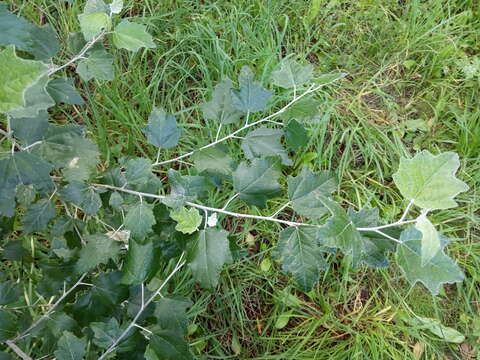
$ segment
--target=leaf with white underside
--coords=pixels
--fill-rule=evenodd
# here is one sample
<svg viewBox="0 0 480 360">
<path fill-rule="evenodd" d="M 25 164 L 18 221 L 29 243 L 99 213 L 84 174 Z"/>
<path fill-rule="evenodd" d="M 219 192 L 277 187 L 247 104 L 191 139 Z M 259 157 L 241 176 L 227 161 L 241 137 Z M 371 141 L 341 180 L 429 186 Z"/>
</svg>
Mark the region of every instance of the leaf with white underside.
<svg viewBox="0 0 480 360">
<path fill-rule="evenodd" d="M 28 60 L 22 59 L 16 56 L 15 50 L 15 46 L 8 46 L 0 52 L 0 69 L 8 69 L 8 71 L 0 71 L 0 113 L 6 113 L 24 107 L 26 104 L 25 94 L 28 89 L 39 81 L 39 80 L 46 72 L 48 68 L 45 64 L 39 61 Z"/>
<path fill-rule="evenodd" d="M 130 51 L 137 52 L 141 47 L 150 48 L 155 48 L 156 46 L 151 35 L 146 31 L 146 27 L 143 25 L 131 22 L 125 19 L 115 27 L 113 34 L 113 42 L 117 48 L 122 48 Z"/>
<path fill-rule="evenodd" d="M 328 211 L 321 199 L 314 195 L 319 194 L 329 198 L 336 189 L 337 187 L 337 182 L 330 172 L 325 171 L 315 174 L 305 167 L 297 177 L 288 176 L 288 195 L 294 210 L 299 214 L 307 217 L 311 219 L 315 219 L 320 217 Z"/>
<path fill-rule="evenodd" d="M 185 234 L 191 234 L 196 232 L 202 221 L 202 218 L 196 208 L 188 208 L 182 207 L 180 208 L 171 210 L 170 217 L 177 222 L 175 229 Z"/>
<path fill-rule="evenodd" d="M 149 204 L 144 201 L 140 201 L 129 209 L 125 218 L 124 224 L 126 229 L 130 230 L 132 236 L 140 239 L 145 237 L 145 235 L 152 231 L 152 226 L 156 223 L 155 218 L 153 214 L 153 206 Z"/>
<path fill-rule="evenodd" d="M 397 245 L 396 258 L 398 263 L 410 284 L 414 285 L 417 282 L 422 282 L 433 295 L 438 295 L 441 285 L 454 283 L 463 281 L 464 275 L 456 263 L 449 257 L 445 254 L 443 250 L 450 240 L 444 236 L 440 234 L 441 246 L 441 250 L 431 259 L 429 263 L 422 265 L 422 233 L 413 227 L 410 227 L 402 232 L 400 238 L 401 244 Z"/>
<path fill-rule="evenodd" d="M 121 13 L 121 12 L 123 8 L 123 0 L 113 0 L 111 4 L 110 2 L 109 8 L 110 6 L 110 12 L 113 14 L 117 14 Z"/>
<path fill-rule="evenodd" d="M 165 111 L 158 108 L 153 110 L 148 119 L 148 124 L 142 131 L 147 137 L 147 141 L 151 144 L 164 149 L 176 146 L 180 137 L 182 132 L 177 125 L 176 118 L 172 115 L 167 115 Z"/>
<path fill-rule="evenodd" d="M 455 174 L 460 165 L 459 159 L 457 154 L 452 152 L 446 152 L 435 156 L 426 150 L 423 150 L 411 159 L 401 158 L 399 169 L 393 176 L 396 185 L 404 197 L 409 200 L 413 200 L 416 205 L 422 208 L 431 210 L 452 208 L 457 206 L 454 197 L 460 193 L 468 190 L 468 186 L 462 181 L 456 178 Z"/>
<path fill-rule="evenodd" d="M 84 12 L 85 14 L 102 12 L 107 14 L 109 11 L 109 6 L 102 0 L 87 0 L 87 1 L 84 8 Z"/>
<path fill-rule="evenodd" d="M 216 85 L 213 92 L 211 101 L 202 104 L 201 108 L 206 119 L 217 121 L 223 124 L 230 124 L 238 122 L 243 115 L 243 112 L 236 109 L 232 103 L 232 93 L 233 85 L 230 79 L 226 78 Z"/>
<path fill-rule="evenodd" d="M 81 30 L 84 37 L 87 41 L 92 40 L 99 35 L 104 31 L 108 31 L 111 26 L 111 20 L 109 16 L 105 13 L 101 12 L 97 12 L 93 13 L 86 13 L 78 15 Z"/>
<path fill-rule="evenodd" d="M 422 233 L 421 250 L 421 265 L 424 266 L 431 261 L 442 248 L 440 238 L 438 233 L 433 225 L 426 216 L 427 215 L 423 214 L 418 217 L 416 223 L 414 227 Z"/>
<path fill-rule="evenodd" d="M 75 266 L 76 273 L 84 273 L 91 270 L 97 266 L 106 263 L 117 256 L 120 250 L 120 244 L 116 241 L 107 236 L 100 234 L 90 235 L 84 238 L 86 244 L 80 251 L 80 256 Z"/>
<path fill-rule="evenodd" d="M 245 113 L 249 112 L 252 113 L 261 111 L 266 109 L 267 104 L 273 93 L 263 88 L 259 82 L 255 81 L 255 76 L 251 69 L 247 66 L 243 66 L 240 73 L 239 78 L 240 88 L 239 90 L 233 89 L 231 90 L 232 96 L 232 104 L 236 109 Z"/>
<path fill-rule="evenodd" d="M 293 164 L 292 160 L 288 158 L 288 154 L 281 143 L 281 138 L 284 134 L 284 131 L 280 129 L 273 129 L 265 126 L 262 126 L 248 133 L 242 141 L 241 147 L 248 159 L 252 159 L 267 156 L 272 156 L 279 155 L 282 159 L 282 164 L 289 166 Z"/>
<path fill-rule="evenodd" d="M 54 353 L 57 360 L 82 360 L 86 354 L 86 350 L 87 342 L 85 338 L 79 338 L 69 331 L 65 331 L 59 340 L 57 345 L 57 349 Z"/>
<path fill-rule="evenodd" d="M 301 227 L 289 227 L 283 230 L 280 234 L 280 238 L 277 246 L 274 252 L 274 256 L 282 265 L 282 270 L 286 273 L 292 274 L 295 280 L 305 292 L 309 292 L 319 279 L 321 271 L 326 269 L 327 265 L 323 256 L 323 252 L 317 240 L 317 236 L 318 228 L 303 226 Z"/>
<path fill-rule="evenodd" d="M 113 80 L 114 76 L 114 70 L 113 63 L 114 57 L 110 54 L 104 50 L 95 50 L 90 52 L 88 57 L 82 60 L 78 63 L 76 71 L 84 81 L 88 81 L 92 79 L 109 81 Z"/>
<path fill-rule="evenodd" d="M 229 245 L 228 234 L 225 230 L 219 230 L 212 228 L 208 228 L 200 231 L 197 239 L 193 245 L 189 254 L 188 262 L 193 274 L 194 279 L 206 288 L 213 288 L 218 284 L 218 280 L 221 269 L 224 264 L 232 261 Z"/>
<path fill-rule="evenodd" d="M 293 59 L 283 59 L 280 65 L 280 68 L 272 73 L 273 83 L 275 85 L 284 88 L 289 88 L 298 87 L 306 83 L 312 79 L 313 75 L 313 66 L 310 64 L 305 65 L 301 65 Z"/>
<path fill-rule="evenodd" d="M 281 188 L 278 179 L 281 175 L 280 166 L 281 160 L 279 156 L 260 159 L 256 158 L 249 164 L 246 162 L 241 162 L 233 174 L 233 180 L 235 192 L 239 193 L 239 197 L 249 204 L 265 208 L 267 199 L 277 196 L 281 193 Z"/>
</svg>

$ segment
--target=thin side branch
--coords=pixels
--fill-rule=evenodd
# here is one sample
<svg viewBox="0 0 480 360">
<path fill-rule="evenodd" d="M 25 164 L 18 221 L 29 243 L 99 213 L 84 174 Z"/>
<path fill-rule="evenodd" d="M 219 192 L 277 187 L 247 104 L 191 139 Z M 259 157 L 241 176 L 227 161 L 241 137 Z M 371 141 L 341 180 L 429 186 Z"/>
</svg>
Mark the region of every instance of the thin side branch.
<svg viewBox="0 0 480 360">
<path fill-rule="evenodd" d="M 153 295 L 148 298 L 146 302 L 143 301 L 139 310 L 132 321 L 122 333 L 101 356 L 99 360 L 105 359 L 111 352 L 115 350 L 116 346 L 119 344 L 132 328 L 138 326 L 136 323 L 140 317 L 143 312 L 148 306 L 160 293 L 165 286 L 180 268 L 187 262 L 183 260 L 184 256 L 184 253 L 182 253 L 175 267 L 160 286 L 154 293 Z M 147 329 L 144 330 L 148 331 Z"/>
<path fill-rule="evenodd" d="M 290 221 L 279 219 L 269 216 L 261 216 L 242 213 L 238 213 L 229 211 L 224 209 L 211 207 L 202 205 L 187 201 L 185 204 L 189 206 L 194 207 L 206 211 L 221 213 L 227 215 L 240 218 L 247 218 L 284 224 L 290 226 L 320 226 L 310 224 Z M 146 193 L 136 191 L 113 186 L 104 184 L 92 184 L 93 186 L 106 188 L 148 198 L 152 198 L 161 200 L 165 199 L 165 196 Z"/>
<path fill-rule="evenodd" d="M 266 117 L 251 123 L 247 121 L 245 125 L 228 135 L 216 140 L 213 142 L 197 149 L 196 151 L 202 150 L 209 148 L 229 139 L 234 138 L 238 134 L 243 131 L 249 128 L 260 124 L 264 122 L 272 122 L 271 119 L 276 117 L 280 115 L 286 111 L 290 107 L 297 102 L 302 98 L 307 95 L 315 92 L 326 85 L 332 83 L 338 79 L 332 81 L 318 86 L 312 85 L 304 92 L 300 95 L 295 97 L 287 104 L 282 108 L 276 112 Z M 192 151 L 171 159 L 154 163 L 153 166 L 158 166 L 167 164 L 178 161 L 187 157 L 191 156 L 195 151 Z M 274 122 L 279 125 L 283 125 L 284 123 Z"/>
<path fill-rule="evenodd" d="M 33 360 L 30 356 L 23 352 L 23 350 L 18 347 L 12 340 L 7 340 L 6 343 L 21 359 L 26 360 Z"/>
<path fill-rule="evenodd" d="M 82 280 L 86 277 L 87 273 L 84 273 L 72 287 L 63 293 L 61 297 L 57 300 L 49 310 L 39 318 L 27 329 L 12 339 L 6 342 L 14 343 L 30 335 L 30 331 L 39 325 L 43 321 L 49 317 L 50 315 L 56 308 L 74 289 L 83 284 Z"/>
</svg>

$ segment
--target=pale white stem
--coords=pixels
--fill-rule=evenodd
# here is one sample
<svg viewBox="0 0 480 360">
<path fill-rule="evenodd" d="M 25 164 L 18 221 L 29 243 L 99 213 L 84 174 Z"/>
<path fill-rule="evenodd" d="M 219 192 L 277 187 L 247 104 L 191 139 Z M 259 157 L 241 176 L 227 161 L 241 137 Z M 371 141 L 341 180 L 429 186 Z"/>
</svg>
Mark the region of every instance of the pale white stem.
<svg viewBox="0 0 480 360">
<path fill-rule="evenodd" d="M 279 214 L 286 208 L 290 205 L 290 202 L 288 202 L 281 207 L 273 214 L 272 213 L 271 217 L 275 217 Z"/>
<path fill-rule="evenodd" d="M 81 281 L 86 277 L 87 273 L 84 273 L 73 286 L 69 289 L 63 292 L 62 296 L 58 299 L 48 311 L 34 322 L 30 327 L 14 338 L 8 341 L 13 343 L 24 338 L 29 336 L 30 334 L 29 332 L 40 324 L 43 320 L 48 319 L 50 315 L 61 302 L 75 289 L 79 286 L 85 284 Z"/>
<path fill-rule="evenodd" d="M 239 196 L 239 193 L 234 194 L 232 197 L 230 197 L 222 208 L 222 210 L 225 210 L 231 202 Z"/>
<path fill-rule="evenodd" d="M 408 214 L 408 213 L 410 210 L 414 202 L 414 200 L 412 199 L 407 206 L 401 217 L 398 222 L 403 222 Z"/>
<path fill-rule="evenodd" d="M 375 230 L 373 231 L 395 242 L 400 243 L 401 243 L 401 241 L 383 232 L 379 230 Z"/>
<path fill-rule="evenodd" d="M 134 326 L 150 334 L 153 334 L 153 332 L 137 324 L 134 325 Z"/>
<path fill-rule="evenodd" d="M 7 340 L 6 343 L 22 360 L 32 360 L 32 358 L 25 353 L 11 340 Z"/>
<path fill-rule="evenodd" d="M 137 326 L 136 323 L 140 317 L 143 312 L 148 306 L 155 298 L 169 281 L 176 273 L 186 262 L 184 260 L 183 262 L 184 254 L 183 252 L 175 267 L 160 286 L 146 302 L 141 301 L 143 302 L 138 312 L 128 326 L 103 354 L 100 356 L 99 360 L 102 360 L 106 358 L 108 354 L 110 354 L 123 339 L 133 327 Z"/>
<path fill-rule="evenodd" d="M 318 86 L 312 85 L 304 92 L 298 96 L 293 98 L 291 101 L 282 108 L 276 112 L 266 117 L 251 123 L 246 124 L 232 133 L 221 138 L 196 150 L 196 151 L 203 150 L 209 148 L 234 137 L 241 132 L 251 127 L 253 127 L 264 122 L 271 122 L 271 119 L 276 117 L 280 115 L 286 111 L 290 107 L 302 98 L 307 95 L 315 92 L 326 85 L 332 83 L 338 79 L 332 81 Z M 191 151 L 175 158 L 159 162 L 155 162 L 152 166 L 158 166 L 167 164 L 178 161 L 187 157 L 191 156 L 195 151 Z M 276 124 L 283 126 L 283 123 L 276 122 Z"/>
<path fill-rule="evenodd" d="M 216 208 L 202 205 L 187 201 L 185 204 L 189 206 L 197 208 L 203 210 L 220 213 L 231 216 L 241 218 L 247 218 L 259 220 L 268 221 L 284 224 L 290 226 L 311 226 L 319 227 L 319 225 L 315 225 L 284 220 L 274 218 L 270 216 L 261 216 L 242 213 L 238 213 L 225 210 L 220 208 Z M 165 199 L 165 196 L 145 193 L 104 184 L 92 184 L 93 186 L 102 187 L 110 189 L 124 192 L 139 196 L 140 196 L 162 200 Z"/>
<path fill-rule="evenodd" d="M 413 220 L 399 221 L 389 224 L 373 227 L 358 227 L 357 230 L 360 231 L 374 231 L 392 227 L 395 227 L 404 225 L 414 223 L 418 220 L 415 219 Z"/>
<path fill-rule="evenodd" d="M 36 142 L 35 142 L 27 146 L 22 148 L 23 151 L 24 149 L 24 151 L 29 149 L 33 147 L 42 143 L 44 141 L 38 141 Z"/>
<path fill-rule="evenodd" d="M 219 137 L 221 129 L 222 129 L 223 125 L 224 124 L 220 124 L 217 131 L 215 139 L 215 141 L 217 141 Z"/>
<path fill-rule="evenodd" d="M 103 37 L 106 33 L 107 32 L 102 32 L 102 33 L 92 39 L 92 40 L 88 41 L 78 54 L 76 55 L 67 62 L 65 64 L 55 67 L 48 71 L 48 76 L 50 76 L 55 73 L 69 66 L 79 60 L 84 58 L 84 56 L 93 45 Z"/>
</svg>

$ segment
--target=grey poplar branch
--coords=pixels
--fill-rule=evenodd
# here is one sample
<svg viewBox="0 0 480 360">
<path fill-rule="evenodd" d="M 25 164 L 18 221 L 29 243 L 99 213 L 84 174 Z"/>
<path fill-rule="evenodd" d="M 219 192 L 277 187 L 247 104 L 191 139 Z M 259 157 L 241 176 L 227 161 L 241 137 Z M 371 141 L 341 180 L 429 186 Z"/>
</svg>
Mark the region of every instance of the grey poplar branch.
<svg viewBox="0 0 480 360">
<path fill-rule="evenodd" d="M 100 356 L 99 360 L 105 359 L 111 352 L 115 350 L 116 346 L 119 344 L 132 328 L 136 326 L 136 323 L 143 312 L 150 304 L 155 298 L 155 297 L 159 295 L 161 291 L 164 287 L 175 274 L 175 273 L 187 262 L 183 261 L 184 253 L 182 253 L 175 267 L 162 283 L 158 289 L 154 292 L 152 296 L 150 296 L 146 302 L 142 302 L 141 306 L 138 312 L 130 323 L 124 331 L 114 341 L 106 351 Z"/>
<path fill-rule="evenodd" d="M 317 91 L 321 88 L 325 86 L 338 80 L 338 78 L 327 83 L 318 86 L 312 85 L 305 91 L 300 95 L 295 97 L 287 104 L 279 110 L 272 114 L 266 117 L 251 123 L 247 122 L 244 126 L 225 136 L 195 150 L 171 159 L 154 163 L 153 166 L 158 166 L 167 164 L 181 160 L 194 154 L 194 152 L 206 149 L 216 145 L 222 142 L 235 137 L 239 133 L 249 128 L 260 124 L 266 122 L 272 122 L 271 118 L 274 118 L 283 113 L 290 107 L 302 98 L 307 95 L 313 93 Z M 274 122 L 279 125 L 283 125 L 283 123 Z"/>
</svg>

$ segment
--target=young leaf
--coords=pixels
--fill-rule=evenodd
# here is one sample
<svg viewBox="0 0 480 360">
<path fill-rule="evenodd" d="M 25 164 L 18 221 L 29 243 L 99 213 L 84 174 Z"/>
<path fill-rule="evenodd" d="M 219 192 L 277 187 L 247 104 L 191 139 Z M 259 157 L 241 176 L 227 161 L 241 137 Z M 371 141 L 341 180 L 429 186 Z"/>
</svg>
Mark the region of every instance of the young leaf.
<svg viewBox="0 0 480 360">
<path fill-rule="evenodd" d="M 75 88 L 73 84 L 73 79 L 69 78 L 55 78 L 57 79 L 50 80 L 47 85 L 47 91 L 57 104 L 62 103 L 74 105 L 83 105 L 84 101 L 83 100 Z"/>
<path fill-rule="evenodd" d="M 51 201 L 47 199 L 41 199 L 36 203 L 28 208 L 23 219 L 24 225 L 24 232 L 29 233 L 36 231 L 41 231 L 46 229 L 49 221 L 53 219 L 56 215 L 55 207 Z"/>
<path fill-rule="evenodd" d="M 156 48 L 151 35 L 146 31 L 146 26 L 139 24 L 130 22 L 124 18 L 115 28 L 113 34 L 113 42 L 117 48 L 122 48 L 130 51 L 137 52 L 141 47 L 151 48 Z"/>
<path fill-rule="evenodd" d="M 75 266 L 76 273 L 83 273 L 89 271 L 99 265 L 107 263 L 111 259 L 116 257 L 120 249 L 119 243 L 104 235 L 100 234 L 90 235 L 84 239 L 87 243 L 80 251 L 80 256 L 78 261 Z"/>
<path fill-rule="evenodd" d="M 102 80 L 109 81 L 113 80 L 114 76 L 114 70 L 113 63 L 114 57 L 110 54 L 104 50 L 95 50 L 90 52 L 88 58 L 81 60 L 78 64 L 76 71 L 84 81 L 88 81 L 94 78 L 98 80 Z"/>
<path fill-rule="evenodd" d="M 129 209 L 125 218 L 124 224 L 126 229 L 130 230 L 132 236 L 139 239 L 143 239 L 148 233 L 152 231 L 152 227 L 156 222 L 153 213 L 153 206 L 149 204 L 144 201 L 140 201 Z"/>
<path fill-rule="evenodd" d="M 236 110 L 232 103 L 232 92 L 233 87 L 231 79 L 226 78 L 216 85 L 212 96 L 212 100 L 201 105 L 201 108 L 206 119 L 217 121 L 223 124 L 228 124 L 237 123 L 243 115 L 243 111 Z"/>
<path fill-rule="evenodd" d="M 401 244 L 397 246 L 396 257 L 398 263 L 410 284 L 413 285 L 417 282 L 422 282 L 433 295 L 437 295 L 442 284 L 462 282 L 465 277 L 456 263 L 442 251 L 449 242 L 448 238 L 440 235 L 441 245 L 441 249 L 426 265 L 422 265 L 422 233 L 413 227 L 404 230 L 401 234 L 400 238 Z"/>
<path fill-rule="evenodd" d="M 170 211 L 170 217 L 177 222 L 175 229 L 185 234 L 191 234 L 198 230 L 198 228 L 202 222 L 202 218 L 196 208 L 192 208 L 188 209 L 183 207 L 176 209 Z"/>
<path fill-rule="evenodd" d="M 96 13 L 102 12 L 108 14 L 109 12 L 109 6 L 102 0 L 87 0 L 87 1 L 84 8 L 84 12 L 85 14 Z"/>
<path fill-rule="evenodd" d="M 413 200 L 416 205 L 422 208 L 431 210 L 452 208 L 458 206 L 453 198 L 460 193 L 468 190 L 468 186 L 462 181 L 455 177 L 455 173 L 460 165 L 457 153 L 447 152 L 435 156 L 426 150 L 415 155 L 412 159 L 401 158 L 399 169 L 393 176 L 394 181 L 403 196 L 409 200 Z"/>
<path fill-rule="evenodd" d="M 280 234 L 280 239 L 274 252 L 274 256 L 282 265 L 282 269 L 285 273 L 289 273 L 293 275 L 296 281 L 305 292 L 309 292 L 319 279 L 321 271 L 326 269 L 327 265 L 323 257 L 323 252 L 317 241 L 317 236 L 318 228 L 303 226 L 301 227 L 289 227 L 283 230 Z"/>
<path fill-rule="evenodd" d="M 231 255 L 229 247 L 229 242 L 227 237 L 228 233 L 223 230 L 219 230 L 213 228 L 209 228 L 200 231 L 197 239 L 193 245 L 190 253 L 188 262 L 193 274 L 194 279 L 206 288 L 214 288 L 218 283 L 219 274 L 223 265 L 227 263 L 231 262 Z"/>
<path fill-rule="evenodd" d="M 282 60 L 280 69 L 277 70 L 272 73 L 273 83 L 275 85 L 284 88 L 291 88 L 295 87 L 297 88 L 311 80 L 313 76 L 313 66 L 309 64 L 303 66 L 299 64 L 299 63 L 292 59 L 286 59 Z"/>
<path fill-rule="evenodd" d="M 192 157 L 194 163 L 199 173 L 205 172 L 209 174 L 222 176 L 227 177 L 231 176 L 234 169 L 234 162 L 232 158 L 225 152 L 224 152 L 222 147 L 218 146 L 214 146 L 209 148 L 195 152 Z"/>
<path fill-rule="evenodd" d="M 242 150 L 245 152 L 245 156 L 249 159 L 251 159 L 259 157 L 279 155 L 282 159 L 282 164 L 289 166 L 293 164 L 286 151 L 283 147 L 280 141 L 281 137 L 284 133 L 283 130 L 269 128 L 265 126 L 262 126 L 248 133 L 243 140 L 241 146 Z"/>
<path fill-rule="evenodd" d="M 70 202 L 79 207 L 84 211 L 86 215 L 94 216 L 102 205 L 100 197 L 95 187 L 86 184 L 82 182 L 72 181 L 60 191 L 60 197 L 64 200 Z"/>
<path fill-rule="evenodd" d="M 241 162 L 233 174 L 233 180 L 235 191 L 240 194 L 239 197 L 249 204 L 265 208 L 267 199 L 277 196 L 281 193 L 281 188 L 277 180 L 281 174 L 280 169 L 281 158 L 276 156 L 262 159 L 255 158 L 249 166 L 247 162 Z"/>
<path fill-rule="evenodd" d="M 173 297 L 162 297 L 155 305 L 155 316 L 158 320 L 158 324 L 161 329 L 172 331 L 181 337 L 187 332 L 188 320 L 186 312 L 193 304 L 189 299 L 178 296 Z"/>
<path fill-rule="evenodd" d="M 109 16 L 105 13 L 101 12 L 96 12 L 94 13 L 86 13 L 78 15 L 81 31 L 84 36 L 85 40 L 90 41 L 99 35 L 104 31 L 108 31 L 111 26 L 111 20 Z"/>
<path fill-rule="evenodd" d="M 294 119 L 291 119 L 288 123 L 285 129 L 285 137 L 287 145 L 292 151 L 298 151 L 307 145 L 309 140 L 307 131 L 303 125 L 298 122 Z"/>
<path fill-rule="evenodd" d="M 331 173 L 324 171 L 317 174 L 312 173 L 309 169 L 304 168 L 300 174 L 296 177 L 288 176 L 287 182 L 288 184 L 288 195 L 294 210 L 301 215 L 313 219 L 321 217 L 328 211 L 321 199 L 316 197 L 317 194 L 321 195 L 325 197 L 330 197 L 332 193 L 336 190 L 337 184 L 336 180 Z"/>
<path fill-rule="evenodd" d="M 25 94 L 30 87 L 38 82 L 41 77 L 45 74 L 48 68 L 45 64 L 39 61 L 27 60 L 17 57 L 14 46 L 8 46 L 0 52 L 0 68 L 9 70 L 0 72 L 0 113 L 10 112 L 23 107 L 26 105 Z"/>
<path fill-rule="evenodd" d="M 440 238 L 438 233 L 432 223 L 428 219 L 424 213 L 418 217 L 416 223 L 414 227 L 422 233 L 421 252 L 421 265 L 424 266 L 430 262 L 442 248 Z"/>
<path fill-rule="evenodd" d="M 41 140 L 46 133 L 49 127 L 48 112 L 46 111 L 40 111 L 37 116 L 30 118 L 12 118 L 10 122 L 12 130 L 16 139 L 21 140 L 25 145 L 29 145 Z"/>
<path fill-rule="evenodd" d="M 86 350 L 87 342 L 85 338 L 79 338 L 69 331 L 64 331 L 58 342 L 57 349 L 54 353 L 57 360 L 82 360 L 86 354 Z"/>
<path fill-rule="evenodd" d="M 166 330 L 157 331 L 151 336 L 150 341 L 145 354 L 146 360 L 194 360 L 190 352 L 188 344 L 184 339 L 173 332 Z"/>
<path fill-rule="evenodd" d="M 113 14 L 117 14 L 121 13 L 121 12 L 123 8 L 123 0 L 113 0 L 111 4 L 110 2 L 110 12 Z"/>
<path fill-rule="evenodd" d="M 22 293 L 22 287 L 20 283 L 14 283 L 13 281 L 9 280 L 2 283 L 0 283 L 0 305 L 7 305 L 16 302 L 19 298 Z"/>
<path fill-rule="evenodd" d="M 147 126 L 142 131 L 147 137 L 147 142 L 160 148 L 170 148 L 176 146 L 182 132 L 177 126 L 176 118 L 172 115 L 167 115 L 163 109 L 156 108 L 152 112 L 149 117 Z"/>
<path fill-rule="evenodd" d="M 231 90 L 232 96 L 232 105 L 237 109 L 245 113 L 249 112 L 253 113 L 265 110 L 267 104 L 272 94 L 272 92 L 265 89 L 259 83 L 254 80 L 255 76 L 251 69 L 247 66 L 243 66 L 239 76 L 240 90 L 235 89 Z"/>
<path fill-rule="evenodd" d="M 14 45 L 17 49 L 28 52 L 38 60 L 46 60 L 55 56 L 59 49 L 59 43 L 55 33 L 50 25 L 39 27 L 26 21 L 26 20 L 9 12 L 7 6 L 0 6 L 0 46 Z"/>
<path fill-rule="evenodd" d="M 125 262 L 122 269 L 123 274 L 122 281 L 123 284 L 132 285 L 137 285 L 141 284 L 145 281 L 149 281 L 157 269 L 158 259 L 156 259 L 157 252 L 155 251 L 153 242 L 150 238 L 141 243 L 132 238 L 129 241 L 129 246 Z"/>
<path fill-rule="evenodd" d="M 15 109 L 9 112 L 9 116 L 16 118 L 27 118 L 34 117 L 38 115 L 40 111 L 44 111 L 56 104 L 48 93 L 46 89 L 48 77 L 44 76 L 46 77 L 41 78 L 33 85 L 27 89 L 24 95 L 25 101 L 25 106 L 20 108 Z"/>
</svg>

